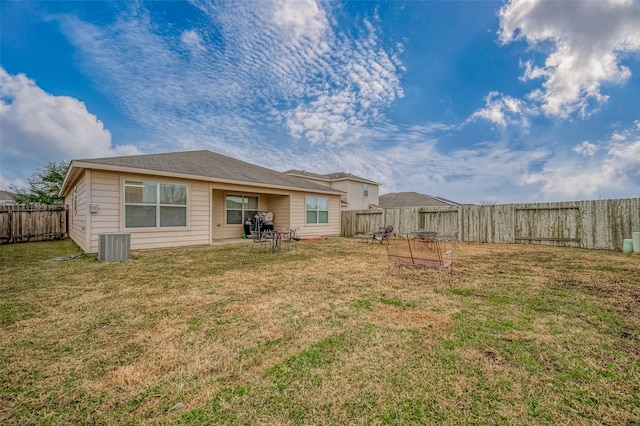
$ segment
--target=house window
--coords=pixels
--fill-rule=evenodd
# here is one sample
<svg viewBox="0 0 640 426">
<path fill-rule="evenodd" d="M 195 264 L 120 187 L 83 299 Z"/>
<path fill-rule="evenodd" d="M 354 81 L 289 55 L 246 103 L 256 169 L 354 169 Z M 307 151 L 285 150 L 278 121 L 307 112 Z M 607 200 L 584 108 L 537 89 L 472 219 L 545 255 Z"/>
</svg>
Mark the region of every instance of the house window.
<svg viewBox="0 0 640 426">
<path fill-rule="evenodd" d="M 228 195 L 226 198 L 227 206 L 227 224 L 244 224 L 247 219 L 253 219 L 257 213 L 258 209 L 258 196 Z"/>
<path fill-rule="evenodd" d="M 171 184 L 154 182 L 125 180 L 125 228 L 154 228 L 177 227 L 186 227 L 187 207 L 187 185 L 179 184 Z"/>
<path fill-rule="evenodd" d="M 368 197 L 369 193 L 369 188 L 367 183 L 364 183 L 363 186 L 363 193 L 364 197 Z"/>
<path fill-rule="evenodd" d="M 328 223 L 328 210 L 329 204 L 328 197 L 312 196 L 306 196 L 306 224 L 324 224 Z"/>
</svg>

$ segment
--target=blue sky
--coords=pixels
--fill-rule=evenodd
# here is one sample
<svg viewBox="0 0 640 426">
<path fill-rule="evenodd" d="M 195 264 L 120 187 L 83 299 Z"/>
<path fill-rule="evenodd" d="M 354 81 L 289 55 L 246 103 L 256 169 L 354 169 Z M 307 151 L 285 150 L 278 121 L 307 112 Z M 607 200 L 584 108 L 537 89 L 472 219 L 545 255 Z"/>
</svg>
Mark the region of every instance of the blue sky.
<svg viewBox="0 0 640 426">
<path fill-rule="evenodd" d="M 25 184 L 27 177 L 48 162 L 117 155 L 207 149 L 277 170 L 302 169 L 318 173 L 348 172 L 380 182 L 382 192 L 414 191 L 468 203 L 494 203 L 640 197 L 640 2 L 631 0 L 603 1 L 459 1 L 317 2 L 312 0 L 233 2 L 196 0 L 189 2 L 0 2 L 0 188 Z"/>
</svg>

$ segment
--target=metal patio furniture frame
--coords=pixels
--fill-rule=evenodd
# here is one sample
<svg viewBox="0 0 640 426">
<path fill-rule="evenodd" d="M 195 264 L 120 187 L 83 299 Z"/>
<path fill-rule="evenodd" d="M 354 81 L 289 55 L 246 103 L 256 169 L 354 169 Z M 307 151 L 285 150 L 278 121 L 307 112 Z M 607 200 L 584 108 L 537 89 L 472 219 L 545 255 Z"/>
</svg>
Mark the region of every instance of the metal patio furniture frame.
<svg viewBox="0 0 640 426">
<path fill-rule="evenodd" d="M 390 262 L 390 265 L 384 275 L 386 277 L 393 273 L 398 274 L 404 269 L 408 269 L 414 273 L 433 271 L 437 274 L 437 280 L 438 284 L 442 284 L 442 277 L 446 276 L 450 285 L 452 280 L 453 266 L 453 250 L 445 248 L 445 243 L 434 239 L 427 242 L 408 236 L 407 238 L 400 238 L 389 240 L 386 246 L 387 257 Z"/>
</svg>

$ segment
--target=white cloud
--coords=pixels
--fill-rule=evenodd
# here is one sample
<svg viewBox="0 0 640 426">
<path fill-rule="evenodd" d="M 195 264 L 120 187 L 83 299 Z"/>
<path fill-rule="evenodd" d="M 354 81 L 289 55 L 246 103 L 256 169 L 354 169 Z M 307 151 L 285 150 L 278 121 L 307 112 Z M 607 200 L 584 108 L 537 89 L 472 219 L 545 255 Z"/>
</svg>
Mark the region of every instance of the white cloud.
<svg viewBox="0 0 640 426">
<path fill-rule="evenodd" d="M 526 173 L 523 177 L 523 184 L 539 185 L 541 193 L 546 196 L 558 199 L 587 198 L 593 198 L 602 193 L 609 194 L 607 198 L 615 198 L 617 193 L 626 194 L 636 192 L 640 189 L 640 136 L 636 129 L 631 129 L 624 134 L 614 133 L 608 142 L 607 152 L 600 158 L 593 158 L 588 162 L 570 162 L 566 156 L 561 154 L 556 158 L 549 160 L 541 171 L 532 173 Z M 572 150 L 587 156 L 594 157 L 596 153 L 596 145 L 584 141 L 583 144 L 574 146 Z"/>
<path fill-rule="evenodd" d="M 203 47 L 203 42 L 202 38 L 198 32 L 194 30 L 186 30 L 188 31 L 183 31 L 180 38 L 182 43 L 190 50 L 192 54 L 197 54 L 206 50 L 204 46 Z"/>
<path fill-rule="evenodd" d="M 224 49 L 209 49 L 207 53 L 185 57 L 174 50 L 170 37 L 158 32 L 149 13 L 141 7 L 120 14 L 118 19 L 108 26 L 97 27 L 70 16 L 60 18 L 64 33 L 78 49 L 86 73 L 96 80 L 96 87 L 109 87 L 107 94 L 134 120 L 158 136 L 160 143 L 170 144 L 167 134 L 173 140 L 196 140 L 200 145 L 209 144 L 224 152 L 236 150 L 240 141 L 251 153 L 267 127 L 283 129 L 295 138 L 317 144 L 339 146 L 356 142 L 364 127 L 375 126 L 384 120 L 384 109 L 404 95 L 400 83 L 401 64 L 396 51 L 388 51 L 381 42 L 375 25 L 363 19 L 359 36 L 337 32 L 331 4 L 312 1 L 240 2 L 226 3 L 193 0 L 192 4 L 204 13 L 214 26 L 218 38 L 224 40 Z M 211 30 L 211 23 L 182 31 L 181 42 L 193 50 L 205 46 L 206 32 Z M 189 147 L 183 144 L 172 149 Z M 391 48 L 401 51 L 401 45 Z"/>
<path fill-rule="evenodd" d="M 27 187 L 28 181 L 27 183 L 26 179 L 18 178 L 9 180 L 0 174 L 0 189 L 6 189 L 12 186 L 19 188 L 22 188 Z"/>
<path fill-rule="evenodd" d="M 341 145 L 357 142 L 362 127 L 373 126 L 385 120 L 383 110 L 404 95 L 400 82 L 401 63 L 391 55 L 379 47 L 378 38 L 368 21 L 364 21 L 369 32 L 365 39 L 353 41 L 345 37 L 337 37 L 331 45 L 331 50 L 325 55 L 322 63 L 332 63 L 331 68 L 325 69 L 326 79 L 332 82 L 320 88 L 311 86 L 304 91 L 307 99 L 285 114 L 287 127 L 291 135 L 297 138 L 305 138 L 313 144 L 322 143 Z"/>
<path fill-rule="evenodd" d="M 383 182 L 388 184 L 385 188 L 385 192 L 389 192 L 413 190 L 431 195 L 442 196 L 456 201 L 477 203 L 481 200 L 496 199 L 501 202 L 534 198 L 536 194 L 523 190 L 518 178 L 533 164 L 542 160 L 549 154 L 545 151 L 537 149 L 526 151 L 517 151 L 500 142 L 489 142 L 475 145 L 466 149 L 460 149 L 447 153 L 438 148 L 437 140 L 418 143 L 412 141 L 381 152 L 384 159 L 381 164 L 393 164 L 392 170 L 384 168 L 380 172 L 385 175 Z"/>
<path fill-rule="evenodd" d="M 583 141 L 582 144 L 575 145 L 571 150 L 586 157 L 591 157 L 595 154 L 598 149 L 597 145 L 591 143 L 587 141 Z"/>
<path fill-rule="evenodd" d="M 84 103 L 68 96 L 55 96 L 45 92 L 24 74 L 10 75 L 0 66 L 0 143 L 2 151 L 2 184 L 13 183 L 17 176 L 25 176 L 24 169 L 34 172 L 38 167 L 50 161 L 59 161 L 83 158 L 136 153 L 137 149 L 130 145 L 114 147 L 111 142 L 111 134 L 97 118 L 94 114 L 89 113 Z"/>
<path fill-rule="evenodd" d="M 625 52 L 640 52 L 640 8 L 635 0 L 589 1 L 585 0 L 569 1 L 513 0 L 500 9 L 500 39 L 504 44 L 523 39 L 534 48 L 551 45 L 551 52 L 542 66 L 537 66 L 530 61 L 525 64 L 526 68 L 523 78 L 527 80 L 540 78 L 544 79 L 541 89 L 534 90 L 529 96 L 532 101 L 539 102 L 545 114 L 565 118 L 578 110 L 583 117 L 589 115 L 592 103 L 601 104 L 607 102 L 608 96 L 601 94 L 602 83 L 623 83 L 631 74 L 629 68 L 622 64 Z"/>
<path fill-rule="evenodd" d="M 508 124 L 518 124 L 526 128 L 529 126 L 526 116 L 534 113 L 534 110 L 527 106 L 524 101 L 493 91 L 491 91 L 485 99 L 485 108 L 475 111 L 467 121 L 467 122 L 479 119 L 484 119 L 489 121 L 504 129 Z"/>
<path fill-rule="evenodd" d="M 462 202 L 477 202 L 488 199 L 496 199 L 501 202 L 535 200 L 541 198 L 538 193 L 524 189 L 519 178 L 535 164 L 548 157 L 548 152 L 540 149 L 516 151 L 503 142 L 488 142 L 475 145 L 469 148 L 445 151 L 447 147 L 442 145 L 441 137 L 455 130 L 455 127 L 434 123 L 423 126 L 412 126 L 404 127 L 388 126 L 377 130 L 375 138 L 386 142 L 373 148 L 363 145 L 352 145 L 341 147 L 318 146 L 305 157 L 305 162 L 289 168 L 302 168 L 323 173 L 347 171 L 381 183 L 381 193 L 404 191 L 414 191 Z"/>
<path fill-rule="evenodd" d="M 273 17 L 273 21 L 280 26 L 286 27 L 291 30 L 296 39 L 300 39 L 304 37 L 315 43 L 319 43 L 327 30 L 329 25 L 325 11 L 313 0 L 301 0 L 295 1 L 279 0 L 274 3 Z"/>
<path fill-rule="evenodd" d="M 564 175 L 562 162 L 541 149 L 514 150 L 505 142 L 489 142 L 464 149 L 441 145 L 440 135 L 456 131 L 459 126 L 437 123 L 420 126 L 392 126 L 385 117 L 386 109 L 405 94 L 400 81 L 405 69 L 400 58 L 403 48 L 400 43 L 389 49 L 384 42 L 376 16 L 360 18 L 351 34 L 337 31 L 340 11 L 334 2 L 213 2 L 196 0 L 192 2 L 204 15 L 171 34 L 160 28 L 143 6 L 123 12 L 109 25 L 98 27 L 69 16 L 58 18 L 66 36 L 76 48 L 83 72 L 157 143 L 153 150 L 209 149 L 276 169 L 304 168 L 319 172 L 348 171 L 383 183 L 383 191 L 414 190 L 467 202 L 498 198 L 500 202 L 555 196 L 553 178 L 581 174 L 577 165 Z M 552 98 L 551 86 L 544 86 L 525 101 L 494 91 L 486 97 L 484 107 L 475 112 L 469 120 L 484 119 L 502 128 L 513 125 L 528 126 L 528 118 L 539 113 L 538 104 Z M 590 156 L 569 155 L 580 160 L 603 164 L 598 155 L 611 152 L 612 161 L 621 166 L 613 138 Z M 542 77 L 548 84 L 555 68 L 527 64 L 526 78 Z M 591 100 L 603 99 L 598 86 L 583 85 Z M 620 152 L 635 155 L 628 142 L 620 141 Z M 578 145 L 575 153 L 586 155 L 592 148 Z M 511 42 L 526 30 L 513 28 Z M 631 180 L 633 164 L 624 169 Z M 302 142 L 288 145 L 291 135 Z M 194 54 L 185 56 L 185 47 Z M 595 165 L 587 171 L 600 171 Z"/>
<path fill-rule="evenodd" d="M 609 181 L 609 177 L 603 176 L 598 171 L 588 172 L 581 168 L 572 168 L 565 167 L 561 168 L 546 168 L 541 172 L 531 174 L 523 176 L 522 182 L 529 185 L 542 184 L 540 191 L 548 197 L 554 197 L 562 199 L 588 198 L 593 197 L 604 184 Z"/>
</svg>

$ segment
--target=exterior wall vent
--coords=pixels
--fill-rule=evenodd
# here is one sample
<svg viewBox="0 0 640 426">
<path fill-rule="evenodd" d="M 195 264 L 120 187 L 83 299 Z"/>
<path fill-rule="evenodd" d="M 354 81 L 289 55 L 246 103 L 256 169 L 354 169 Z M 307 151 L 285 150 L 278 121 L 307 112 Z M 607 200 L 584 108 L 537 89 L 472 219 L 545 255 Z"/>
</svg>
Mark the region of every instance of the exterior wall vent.
<svg viewBox="0 0 640 426">
<path fill-rule="evenodd" d="M 98 260 L 101 262 L 122 261 L 130 258 L 131 235 L 128 233 L 104 233 L 99 235 Z"/>
</svg>

